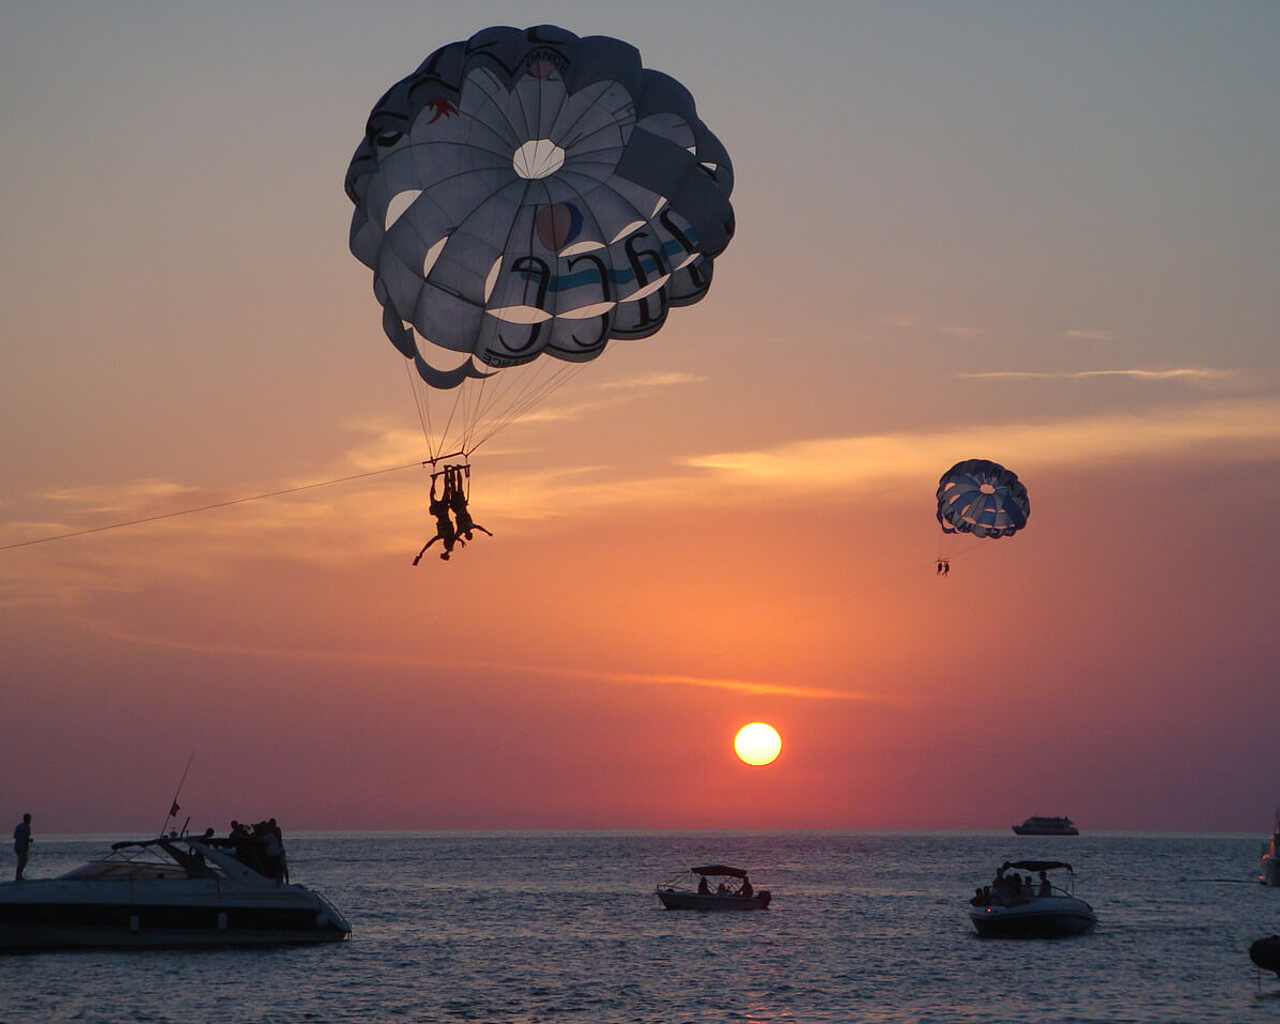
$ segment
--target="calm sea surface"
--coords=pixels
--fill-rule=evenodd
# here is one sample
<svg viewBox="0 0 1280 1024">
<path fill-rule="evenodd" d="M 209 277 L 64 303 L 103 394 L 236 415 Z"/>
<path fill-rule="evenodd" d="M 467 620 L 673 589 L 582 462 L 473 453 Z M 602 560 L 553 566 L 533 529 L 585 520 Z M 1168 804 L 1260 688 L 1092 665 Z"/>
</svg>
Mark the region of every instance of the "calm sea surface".
<svg viewBox="0 0 1280 1024">
<path fill-rule="evenodd" d="M 289 835 L 292 878 L 326 894 L 354 925 L 346 944 L 264 950 L 41 953 L 0 957 L 0 1021 L 167 1022 L 670 1022 L 1086 1022 L 1280 1022 L 1280 978 L 1258 973 L 1246 956 L 1251 940 L 1280 930 L 1280 891 L 1243 883 L 1256 877 L 1261 836 L 1093 835 L 1039 840 L 992 833 L 645 833 L 434 833 Z M 1068 859 L 1076 868 L 1076 893 L 1092 903 L 1101 922 L 1093 935 L 1054 941 L 978 940 L 966 918 L 966 900 L 1004 858 Z M 773 890 L 774 904 L 765 912 L 728 914 L 664 911 L 651 890 L 692 863 L 722 861 L 750 868 L 755 886 Z M 32 878 L 56 874 L 103 852 L 109 839 L 39 837 L 28 872 Z"/>
</svg>

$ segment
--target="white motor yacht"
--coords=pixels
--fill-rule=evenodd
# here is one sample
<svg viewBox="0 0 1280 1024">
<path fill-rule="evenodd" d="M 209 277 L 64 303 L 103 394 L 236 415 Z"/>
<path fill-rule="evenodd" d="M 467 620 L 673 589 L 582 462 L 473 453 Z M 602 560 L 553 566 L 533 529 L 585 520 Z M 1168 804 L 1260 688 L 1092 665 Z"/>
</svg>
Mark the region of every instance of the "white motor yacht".
<svg viewBox="0 0 1280 1024">
<path fill-rule="evenodd" d="M 1084 934 L 1096 926 L 1097 916 L 1090 904 L 1074 896 L 1074 875 L 1070 864 L 1058 861 L 1023 860 L 1004 863 L 997 871 L 995 882 L 979 891 L 970 902 L 969 916 L 978 934 L 984 937 L 1025 938 L 1048 938 Z M 1069 880 L 1065 889 L 1048 881 L 1047 872 L 1065 870 Z M 1017 875 L 1019 871 L 1038 873 L 1038 879 Z"/>
<path fill-rule="evenodd" d="M 81 947 L 147 947 L 309 943 L 344 940 L 352 929 L 339 911 L 321 895 L 301 885 L 279 883 L 238 859 L 227 840 L 173 833 L 153 839 L 112 844 L 110 853 L 55 878 L 0 883 L 0 950 Z"/>
<path fill-rule="evenodd" d="M 1011 826 L 1016 835 L 1036 836 L 1075 836 L 1079 834 L 1078 829 L 1069 817 L 1030 816 L 1020 825 Z"/>
</svg>

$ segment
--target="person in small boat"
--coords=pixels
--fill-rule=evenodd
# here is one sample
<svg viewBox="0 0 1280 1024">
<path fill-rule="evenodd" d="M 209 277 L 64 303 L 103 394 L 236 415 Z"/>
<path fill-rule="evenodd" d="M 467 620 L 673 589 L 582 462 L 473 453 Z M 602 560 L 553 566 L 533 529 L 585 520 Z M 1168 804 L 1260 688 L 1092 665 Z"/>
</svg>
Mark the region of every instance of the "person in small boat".
<svg viewBox="0 0 1280 1024">
<path fill-rule="evenodd" d="M 461 480 L 461 466 L 447 466 L 445 470 L 445 478 L 444 495 L 453 514 L 456 525 L 456 534 L 468 540 L 473 540 L 473 530 L 478 530 L 492 537 L 492 533 L 481 525 L 475 523 L 471 516 Z"/>
<path fill-rule="evenodd" d="M 448 560 L 455 545 L 458 541 L 456 529 L 450 517 L 450 509 L 447 497 L 436 495 L 436 480 L 433 476 L 428 512 L 435 518 L 437 530 L 436 534 L 425 544 L 411 563 L 416 567 L 424 554 L 437 540 L 442 541 L 444 549 L 440 554 L 441 560 Z M 448 482 L 446 482 L 446 493 L 448 488 Z"/>
<path fill-rule="evenodd" d="M 727 886 L 724 882 L 720 882 L 717 887 L 716 894 L 722 896 L 728 895 L 728 890 Z"/>
<path fill-rule="evenodd" d="M 697 893 L 701 895 L 706 895 L 710 894 L 710 888 L 706 877 L 707 876 L 700 876 Z"/>
<path fill-rule="evenodd" d="M 1008 875 L 1004 874 L 1003 869 L 998 869 L 995 880 L 991 886 L 993 894 L 1000 904 L 1006 906 L 1015 906 L 1023 901 L 1024 886 L 1022 877 L 1016 872 Z"/>
<path fill-rule="evenodd" d="M 753 896 L 754 890 L 752 885 L 748 877 L 744 875 L 742 883 L 737 895 L 749 898 Z"/>
<path fill-rule="evenodd" d="M 1039 873 L 1039 878 L 1038 897 L 1047 897 L 1052 895 L 1052 887 L 1047 877 L 1046 871 L 1042 870 Z"/>
</svg>

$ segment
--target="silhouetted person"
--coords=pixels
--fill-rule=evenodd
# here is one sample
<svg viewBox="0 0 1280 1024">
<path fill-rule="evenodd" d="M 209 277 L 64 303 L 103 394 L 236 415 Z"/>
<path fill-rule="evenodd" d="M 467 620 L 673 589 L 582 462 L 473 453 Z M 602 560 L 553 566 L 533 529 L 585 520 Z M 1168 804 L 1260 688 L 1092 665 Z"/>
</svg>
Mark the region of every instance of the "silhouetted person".
<svg viewBox="0 0 1280 1024">
<path fill-rule="evenodd" d="M 478 530 L 490 536 L 494 536 L 489 530 L 474 522 L 468 508 L 468 502 L 461 478 L 463 470 L 461 466 L 447 466 L 444 471 L 444 481 L 443 497 L 454 517 L 456 533 L 459 537 L 469 540 L 473 539 L 473 531 Z"/>
<path fill-rule="evenodd" d="M 23 878 L 23 873 L 28 860 L 29 849 L 32 842 L 31 831 L 31 813 L 25 813 L 20 823 L 14 829 L 14 844 L 17 862 L 15 882 L 21 882 Z"/>
<path fill-rule="evenodd" d="M 738 895 L 745 897 L 752 897 L 754 892 L 753 887 L 748 878 L 744 875 L 742 884 L 740 889 Z"/>
<path fill-rule="evenodd" d="M 710 894 L 710 888 L 706 876 L 700 876 L 698 887 L 698 893 L 703 895 Z"/>
<path fill-rule="evenodd" d="M 423 547 L 411 563 L 416 566 L 427 550 L 438 540 L 443 542 L 444 550 L 440 553 L 441 560 L 448 560 L 457 540 L 456 530 L 449 514 L 449 505 L 445 499 L 435 496 L 435 482 L 433 478 L 429 512 L 436 519 L 437 533 Z"/>
<path fill-rule="evenodd" d="M 285 850 L 282 831 L 273 816 L 268 822 L 268 825 L 275 835 L 280 851 L 278 868 L 279 876 L 285 883 L 289 883 L 289 875 L 287 863 L 287 854 Z"/>
<path fill-rule="evenodd" d="M 283 882 L 283 847 L 276 829 L 268 823 L 262 823 L 261 828 L 262 873 L 273 880 L 279 888 Z"/>
<path fill-rule="evenodd" d="M 1049 897 L 1052 893 L 1052 887 L 1047 877 L 1047 873 L 1043 870 L 1039 872 L 1039 886 L 1038 895 L 1041 897 Z"/>
</svg>

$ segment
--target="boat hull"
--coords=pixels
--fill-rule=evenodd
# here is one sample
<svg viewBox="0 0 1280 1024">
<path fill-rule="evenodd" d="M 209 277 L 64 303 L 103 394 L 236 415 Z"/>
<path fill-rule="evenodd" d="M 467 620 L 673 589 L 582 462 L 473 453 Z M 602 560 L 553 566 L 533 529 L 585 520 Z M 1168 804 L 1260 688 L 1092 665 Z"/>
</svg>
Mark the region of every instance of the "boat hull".
<svg viewBox="0 0 1280 1024">
<path fill-rule="evenodd" d="M 1267 886 L 1280 886 L 1280 855 L 1270 853 L 1262 855 L 1261 864 L 1261 871 L 1259 877 L 1260 883 Z"/>
<path fill-rule="evenodd" d="M 1253 941 L 1249 950 L 1250 959 L 1260 968 L 1272 971 L 1280 975 L 1280 936 L 1273 935 Z"/>
<path fill-rule="evenodd" d="M 679 890 L 660 888 L 655 892 L 665 909 L 675 910 L 722 911 L 740 911 L 766 909 L 771 901 L 771 893 L 767 890 L 762 890 L 748 897 L 733 895 L 701 894 Z"/>
<path fill-rule="evenodd" d="M 336 909 L 317 894 L 297 885 L 256 892 L 249 899 L 240 894 L 223 892 L 211 881 L 103 884 L 36 880 L 0 886 L 0 951 L 69 948 L 276 945 L 342 941 L 351 929 Z"/>
<path fill-rule="evenodd" d="M 970 919 L 979 936 L 987 938 L 1053 938 L 1075 936 L 1089 933 L 1096 925 L 1096 916 L 1089 904 L 1075 898 L 1059 897 L 1041 897 L 1013 907 L 993 906 L 970 906 Z"/>
<path fill-rule="evenodd" d="M 1079 830 L 1069 820 L 1061 819 L 1055 819 L 1041 820 L 1030 819 L 1020 825 L 1011 826 L 1014 833 L 1021 836 L 1079 836 Z"/>
<path fill-rule="evenodd" d="M 346 932 L 309 930 L 226 929 L 156 928 L 148 927 L 133 933 L 129 928 L 96 928 L 76 926 L 19 925 L 0 925 L 0 953 L 48 950 L 134 948 L 141 949 L 230 946 L 274 946 L 299 945 L 341 941 L 347 937 Z"/>
</svg>

